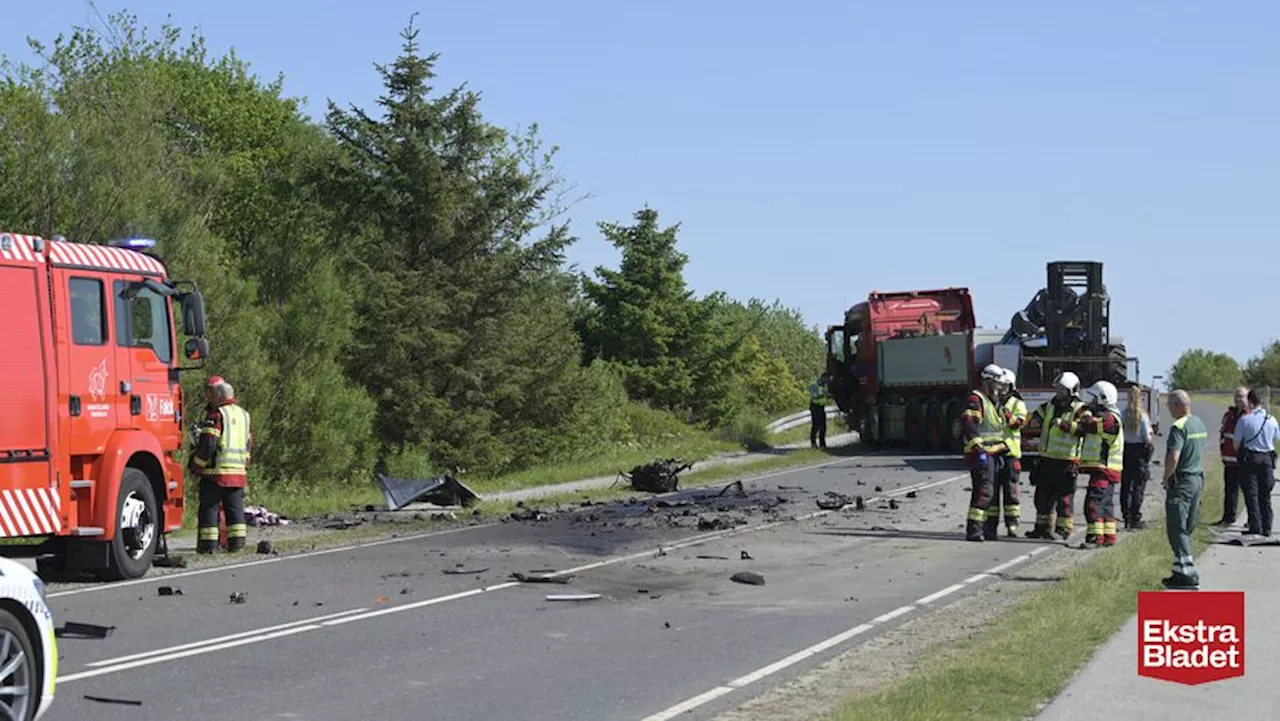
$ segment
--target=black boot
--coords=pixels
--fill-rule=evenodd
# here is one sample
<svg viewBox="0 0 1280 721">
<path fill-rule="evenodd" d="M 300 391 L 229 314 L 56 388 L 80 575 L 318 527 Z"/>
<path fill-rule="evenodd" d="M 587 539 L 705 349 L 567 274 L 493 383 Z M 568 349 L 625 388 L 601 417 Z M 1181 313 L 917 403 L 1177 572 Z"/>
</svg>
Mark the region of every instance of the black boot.
<svg viewBox="0 0 1280 721">
<path fill-rule="evenodd" d="M 197 547 L 197 554 L 212 554 L 218 549 L 218 540 L 198 540 Z"/>
<path fill-rule="evenodd" d="M 227 551 L 230 553 L 234 553 L 243 550 L 246 544 L 246 537 L 229 537 L 227 540 Z"/>
<path fill-rule="evenodd" d="M 968 520 L 966 526 L 966 540 L 971 541 L 981 542 L 985 540 L 984 528 L 982 522 L 974 520 Z"/>
<path fill-rule="evenodd" d="M 983 533 L 986 540 L 998 540 L 999 521 L 999 517 L 988 517 L 984 523 L 983 529 Z"/>
</svg>

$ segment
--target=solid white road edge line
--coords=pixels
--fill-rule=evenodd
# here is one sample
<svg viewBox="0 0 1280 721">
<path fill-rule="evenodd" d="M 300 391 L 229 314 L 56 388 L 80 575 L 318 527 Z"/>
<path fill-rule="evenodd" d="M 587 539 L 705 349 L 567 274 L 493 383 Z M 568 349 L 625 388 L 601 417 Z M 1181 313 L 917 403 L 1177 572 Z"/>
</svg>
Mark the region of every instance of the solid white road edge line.
<svg viewBox="0 0 1280 721">
<path fill-rule="evenodd" d="M 979 580 L 992 577 L 1051 549 L 1047 546 L 1039 547 L 976 575 L 961 584 L 955 584 L 907 605 L 895 609 L 872 620 L 849 629 L 790 655 L 778 661 L 732 680 L 722 685 L 672 706 L 656 714 L 647 717 L 642 721 L 669 721 L 723 696 L 774 674 L 852 639 L 892 620 L 916 611 Z"/>
<path fill-rule="evenodd" d="M 380 546 L 407 542 L 499 526 L 499 523 L 486 523 L 457 528 L 406 535 L 288 555 L 246 562 L 213 566 L 205 568 L 96 585 L 48 593 L 46 598 L 58 598 L 117 589 L 136 585 L 248 568 L 268 564 L 304 559 Z M 755 476 L 749 476 L 738 479 L 744 482 L 755 481 L 822 468 L 848 461 L 849 457 L 835 460 L 792 468 Z M 874 456 L 874 452 L 850 457 Z M 653 497 L 658 499 L 671 494 L 660 494 Z"/>
<path fill-rule="evenodd" d="M 411 603 L 368 612 L 363 608 L 225 636 L 88 664 L 92 670 L 60 676 L 57 681 L 62 683 L 250 644 L 299 633 L 438 604 L 522 585 L 518 582 L 507 582 L 490 586 L 477 588 Z M 659 548 L 663 550 L 674 550 L 732 536 L 771 528 L 789 523 L 826 515 L 833 512 L 822 510 L 785 521 L 775 521 L 762 524 L 702 534 Z M 558 572 L 549 576 L 566 575 L 651 556 L 656 552 L 647 550 L 643 552 L 615 557 Z M 906 486 L 867 501 L 872 502 L 969 477 L 967 473 L 941 480 Z M 899 615 L 907 611 L 900 609 L 891 613 Z"/>
</svg>

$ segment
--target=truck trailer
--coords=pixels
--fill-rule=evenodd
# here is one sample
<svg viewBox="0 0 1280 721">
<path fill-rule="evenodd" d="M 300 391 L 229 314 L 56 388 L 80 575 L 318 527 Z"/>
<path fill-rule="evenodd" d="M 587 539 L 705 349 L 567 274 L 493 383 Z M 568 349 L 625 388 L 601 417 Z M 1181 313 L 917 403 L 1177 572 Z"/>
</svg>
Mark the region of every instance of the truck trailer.
<svg viewBox="0 0 1280 721">
<path fill-rule="evenodd" d="M 981 369 L 990 362 L 1016 371 L 1019 391 L 1030 411 L 1053 395 L 1052 381 L 1060 372 L 1070 370 L 1080 376 L 1083 388 L 1102 378 L 1116 384 L 1122 408 L 1131 392 L 1139 392 L 1153 420 L 1158 418 L 1158 393 L 1137 382 L 1137 359 L 1127 356 L 1122 340 L 1109 336 L 1109 300 L 1101 283 L 1101 263 L 1064 261 L 1047 264 L 1047 284 L 1015 319 L 1009 330 L 977 327 L 970 291 L 965 287 L 899 292 L 876 292 L 847 311 L 843 324 L 828 327 L 826 334 L 830 393 L 850 424 L 868 445 L 903 444 L 915 452 L 959 453 L 962 449 L 960 416 L 968 392 L 979 385 Z M 1037 439 L 1027 439 L 1023 455 L 1029 461 L 1038 455 Z"/>
<path fill-rule="evenodd" d="M 163 535 L 181 528 L 185 477 L 178 455 L 183 442 L 181 371 L 201 368 L 208 355 L 203 298 L 195 283 L 170 280 L 164 261 L 145 251 L 155 243 L 138 239 L 105 245 L 76 243 L 0 231 L 0 331 L 5 341 L 5 373 L 0 374 L 0 537 L 4 555 L 36 556 L 45 569 L 88 572 L 105 579 L 137 578 L 147 573 Z M 198 364 L 183 367 L 178 359 L 174 311 L 181 310 L 185 356 Z"/>
</svg>

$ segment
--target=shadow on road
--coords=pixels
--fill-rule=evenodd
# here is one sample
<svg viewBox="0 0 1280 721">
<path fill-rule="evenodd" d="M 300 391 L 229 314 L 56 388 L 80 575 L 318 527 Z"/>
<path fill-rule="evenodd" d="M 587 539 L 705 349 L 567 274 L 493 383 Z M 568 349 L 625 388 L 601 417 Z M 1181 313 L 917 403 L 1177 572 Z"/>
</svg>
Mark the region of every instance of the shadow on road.
<svg viewBox="0 0 1280 721">
<path fill-rule="evenodd" d="M 904 462 L 914 470 L 922 473 L 937 472 L 962 472 L 968 469 L 963 457 L 941 456 L 937 457 L 927 457 L 905 458 Z"/>
<path fill-rule="evenodd" d="M 963 530 L 949 531 L 944 532 L 874 527 L 872 528 L 830 528 L 812 531 L 813 534 L 820 535 L 893 539 L 895 538 L 921 540 L 962 542 L 967 543 Z M 1000 539 L 986 543 L 1012 543 L 1034 545 L 1042 545 L 1043 541 L 1037 539 L 1015 538 L 1005 537 L 1002 529 Z"/>
</svg>

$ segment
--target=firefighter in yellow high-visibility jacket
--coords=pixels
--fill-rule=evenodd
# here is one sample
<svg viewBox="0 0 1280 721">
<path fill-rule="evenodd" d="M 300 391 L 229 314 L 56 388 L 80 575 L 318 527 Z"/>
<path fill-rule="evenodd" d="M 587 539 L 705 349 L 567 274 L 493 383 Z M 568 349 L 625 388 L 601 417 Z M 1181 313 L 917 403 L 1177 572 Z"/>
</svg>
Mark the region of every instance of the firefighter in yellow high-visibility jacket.
<svg viewBox="0 0 1280 721">
<path fill-rule="evenodd" d="M 206 387 L 207 415 L 200 428 L 199 441 L 189 464 L 200 475 L 197 544 L 197 553 L 205 554 L 214 552 L 219 546 L 219 510 L 225 511 L 226 522 L 227 550 L 232 553 L 243 549 L 248 538 L 244 506 L 244 496 L 252 447 L 251 419 L 248 413 L 236 403 L 233 387 L 219 376 L 211 376 Z"/>
<path fill-rule="evenodd" d="M 998 466 L 993 490 L 985 521 L 985 538 L 994 540 L 998 535 L 999 518 L 1003 515 L 1008 537 L 1017 537 L 1021 514 L 1019 491 L 1019 481 L 1021 470 L 1021 433 L 1028 420 L 1027 405 L 1016 390 L 1016 375 L 1011 369 L 1004 369 L 1000 405 L 1004 428 L 1003 441 L 1007 449 L 1004 455 L 1004 462 Z"/>
</svg>

